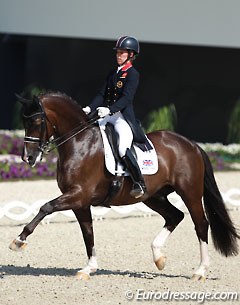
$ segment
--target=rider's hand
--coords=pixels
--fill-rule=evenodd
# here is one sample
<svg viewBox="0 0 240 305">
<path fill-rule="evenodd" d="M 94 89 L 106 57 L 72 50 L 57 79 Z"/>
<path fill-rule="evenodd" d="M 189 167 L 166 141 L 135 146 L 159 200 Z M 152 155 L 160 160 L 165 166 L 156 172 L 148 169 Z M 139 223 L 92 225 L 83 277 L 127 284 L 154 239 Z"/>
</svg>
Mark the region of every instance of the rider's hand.
<svg viewBox="0 0 240 305">
<path fill-rule="evenodd" d="M 87 115 L 91 112 L 91 108 L 88 106 L 85 107 L 81 109 L 86 113 L 84 114 L 88 114 Z"/>
<path fill-rule="evenodd" d="M 110 109 L 106 107 L 99 107 L 97 108 L 98 112 L 98 116 L 101 118 L 102 118 L 110 114 Z"/>
</svg>

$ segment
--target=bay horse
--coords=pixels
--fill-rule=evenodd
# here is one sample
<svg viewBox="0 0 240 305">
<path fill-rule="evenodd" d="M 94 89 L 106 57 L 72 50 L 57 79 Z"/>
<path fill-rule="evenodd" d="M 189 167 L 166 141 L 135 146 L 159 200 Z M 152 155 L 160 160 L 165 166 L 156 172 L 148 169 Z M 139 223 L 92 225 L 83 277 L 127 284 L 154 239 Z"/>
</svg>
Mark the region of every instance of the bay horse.
<svg viewBox="0 0 240 305">
<path fill-rule="evenodd" d="M 91 210 L 91 206 L 101 206 L 110 191 L 113 176 L 105 168 L 102 138 L 98 125 L 91 122 L 78 103 L 63 93 L 48 92 L 28 100 L 19 97 L 22 107 L 22 117 L 25 130 L 24 145 L 22 159 L 31 166 L 35 165 L 50 143 L 54 143 L 58 151 L 57 182 L 62 194 L 58 197 L 44 204 L 31 222 L 24 227 L 22 233 L 8 246 L 13 250 L 22 250 L 27 244 L 26 239 L 34 230 L 44 217 L 54 212 L 72 209 L 79 224 L 82 232 L 88 258 L 87 266 L 77 272 L 77 278 L 88 279 L 98 268 L 96 254 L 94 246 L 94 237 Z M 158 269 L 162 270 L 165 265 L 166 258 L 162 251 L 163 246 L 170 235 L 184 217 L 184 213 L 169 202 L 167 196 L 174 191 L 181 197 L 187 208 L 193 221 L 200 246 L 200 265 L 195 269 L 192 279 L 204 281 L 209 267 L 208 245 L 208 229 L 210 225 L 214 246 L 224 256 L 237 255 L 239 235 L 227 211 L 214 177 L 212 166 L 206 153 L 195 143 L 176 133 L 168 131 L 154 131 L 147 135 L 156 149 L 158 160 L 158 171 L 152 175 L 144 175 L 147 191 L 139 200 L 129 195 L 132 185 L 131 177 L 124 177 L 122 185 L 119 191 L 111 201 L 110 205 L 114 206 L 134 204 L 140 201 L 163 217 L 165 221 L 164 227 L 154 239 L 151 245 L 154 261 Z"/>
</svg>

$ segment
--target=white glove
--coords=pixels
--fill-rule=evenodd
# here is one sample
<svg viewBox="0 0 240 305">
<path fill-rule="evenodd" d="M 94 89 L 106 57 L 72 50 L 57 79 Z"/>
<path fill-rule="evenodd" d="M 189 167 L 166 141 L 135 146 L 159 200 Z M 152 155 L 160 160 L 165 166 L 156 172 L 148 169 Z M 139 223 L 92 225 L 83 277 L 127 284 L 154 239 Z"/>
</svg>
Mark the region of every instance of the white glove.
<svg viewBox="0 0 240 305">
<path fill-rule="evenodd" d="M 88 114 L 87 115 L 91 112 L 91 108 L 88 106 L 85 107 L 81 109 L 86 113 L 84 114 Z"/>
<path fill-rule="evenodd" d="M 110 114 L 110 109 L 106 107 L 99 107 L 97 108 L 98 112 L 98 116 L 101 118 L 102 118 Z"/>
</svg>

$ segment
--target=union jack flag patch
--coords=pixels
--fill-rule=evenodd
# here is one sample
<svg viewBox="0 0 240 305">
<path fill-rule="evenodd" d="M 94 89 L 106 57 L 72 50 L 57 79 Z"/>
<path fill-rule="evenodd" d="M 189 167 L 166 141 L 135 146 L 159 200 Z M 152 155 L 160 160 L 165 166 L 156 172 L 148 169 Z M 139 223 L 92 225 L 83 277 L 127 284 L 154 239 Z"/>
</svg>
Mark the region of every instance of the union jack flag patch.
<svg viewBox="0 0 240 305">
<path fill-rule="evenodd" d="M 152 166 L 153 165 L 153 161 L 151 160 L 143 160 L 143 166 Z"/>
</svg>

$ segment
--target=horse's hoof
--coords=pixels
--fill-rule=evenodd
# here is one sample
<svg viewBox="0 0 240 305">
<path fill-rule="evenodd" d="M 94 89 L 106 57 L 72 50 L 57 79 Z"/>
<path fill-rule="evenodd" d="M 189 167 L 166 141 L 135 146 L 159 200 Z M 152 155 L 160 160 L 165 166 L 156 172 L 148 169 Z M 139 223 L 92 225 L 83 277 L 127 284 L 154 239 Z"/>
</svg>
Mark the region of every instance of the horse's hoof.
<svg viewBox="0 0 240 305">
<path fill-rule="evenodd" d="M 196 274 L 192 274 L 194 275 L 191 277 L 191 280 L 196 281 L 203 282 L 203 284 L 206 280 L 205 276 Z"/>
<path fill-rule="evenodd" d="M 14 239 L 10 245 L 9 244 L 9 249 L 13 250 L 14 251 L 22 251 L 26 248 L 27 244 L 27 242 L 26 241 L 22 241 L 18 239 Z"/>
<path fill-rule="evenodd" d="M 89 280 L 90 279 L 90 275 L 84 272 L 80 271 L 77 272 L 75 277 L 78 279 L 83 280 Z"/>
<path fill-rule="evenodd" d="M 166 256 L 162 256 L 157 260 L 155 262 L 156 267 L 160 270 L 163 270 L 166 264 Z"/>
</svg>

